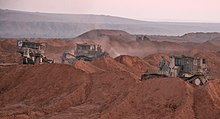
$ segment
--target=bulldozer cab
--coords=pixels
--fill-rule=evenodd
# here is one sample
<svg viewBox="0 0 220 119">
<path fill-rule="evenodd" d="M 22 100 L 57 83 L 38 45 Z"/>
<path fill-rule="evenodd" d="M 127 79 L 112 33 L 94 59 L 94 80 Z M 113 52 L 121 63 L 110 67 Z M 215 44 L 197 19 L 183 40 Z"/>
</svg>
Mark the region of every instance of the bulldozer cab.
<svg viewBox="0 0 220 119">
<path fill-rule="evenodd" d="M 35 42 L 31 42 L 26 40 L 24 41 L 21 40 L 17 42 L 17 46 L 19 47 L 18 51 L 21 55 L 21 58 L 19 63 L 22 64 L 41 64 L 42 62 L 53 63 L 54 63 L 54 60 L 50 59 L 49 60 L 46 56 L 45 58 L 45 49 L 46 43 L 40 42 L 42 43 Z"/>
<path fill-rule="evenodd" d="M 42 50 L 45 45 L 45 43 L 38 43 L 27 41 L 18 41 L 17 44 L 17 46 L 22 47 L 24 47 L 34 49 L 39 49 L 40 50 L 41 48 Z"/>
<path fill-rule="evenodd" d="M 101 45 L 91 44 L 84 43 L 82 44 L 76 44 L 76 49 L 74 54 L 77 56 L 83 55 L 87 56 L 88 55 L 93 55 L 98 52 L 102 52 Z"/>
<path fill-rule="evenodd" d="M 198 57 L 194 57 L 178 56 L 170 56 L 170 61 L 171 61 L 169 65 L 169 66 L 171 69 L 175 69 L 178 75 L 181 76 L 187 74 L 187 75 L 204 74 L 207 69 L 207 62 L 204 58 Z M 174 71 L 169 72 L 172 73 L 174 73 Z M 176 77 L 177 77 L 177 75 L 173 76 Z"/>
<path fill-rule="evenodd" d="M 92 48 L 92 46 L 88 44 L 77 44 L 76 47 L 75 53 L 76 55 L 89 54 L 91 52 Z"/>
</svg>

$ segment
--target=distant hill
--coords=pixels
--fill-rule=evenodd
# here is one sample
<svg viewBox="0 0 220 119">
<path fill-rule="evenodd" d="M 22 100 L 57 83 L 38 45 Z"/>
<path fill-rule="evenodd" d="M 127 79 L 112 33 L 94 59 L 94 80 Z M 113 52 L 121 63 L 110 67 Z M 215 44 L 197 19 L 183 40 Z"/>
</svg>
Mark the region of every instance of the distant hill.
<svg viewBox="0 0 220 119">
<path fill-rule="evenodd" d="M 49 38 L 72 38 L 84 33 L 93 29 L 107 29 L 122 30 L 134 34 L 160 35 L 182 35 L 191 32 L 220 32 L 220 24 L 216 23 L 180 23 L 158 22 L 149 22 L 118 17 L 102 15 L 93 15 L 71 14 L 55 14 L 32 12 L 27 12 L 8 10 L 0 10 L 0 38 L 7 38 L 9 37 L 14 38 Z"/>
<path fill-rule="evenodd" d="M 164 41 L 179 42 L 195 42 L 200 43 L 216 39 L 216 40 L 218 39 L 219 41 L 220 37 L 220 33 L 216 32 L 202 33 L 204 32 L 198 32 L 194 33 L 188 33 L 181 36 L 165 36 L 155 35 L 147 36 L 151 39 L 149 40 L 158 41 Z"/>
<path fill-rule="evenodd" d="M 214 33 L 216 32 L 208 33 L 204 33 L 198 32 L 200 33 L 191 33 L 185 34 L 182 36 L 180 37 L 186 40 L 187 41 L 189 41 L 193 39 L 195 41 L 199 42 L 203 42 L 211 40 L 218 38 L 220 38 L 220 33 Z"/>
<path fill-rule="evenodd" d="M 88 39 L 93 40 L 98 39 L 102 40 L 108 38 L 106 39 L 115 40 L 136 40 L 136 36 L 128 33 L 124 31 L 118 30 L 113 30 L 99 29 L 96 29 L 89 31 L 82 34 L 75 38 L 78 39 Z"/>
</svg>

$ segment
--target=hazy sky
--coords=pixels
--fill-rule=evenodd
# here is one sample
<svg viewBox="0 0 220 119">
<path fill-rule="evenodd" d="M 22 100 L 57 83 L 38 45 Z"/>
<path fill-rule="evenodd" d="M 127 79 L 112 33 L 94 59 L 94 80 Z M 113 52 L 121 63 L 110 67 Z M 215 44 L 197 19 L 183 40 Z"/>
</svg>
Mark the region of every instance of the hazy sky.
<svg viewBox="0 0 220 119">
<path fill-rule="evenodd" d="M 57 13 L 90 14 L 99 14 L 117 16 L 136 19 L 148 21 L 181 21 L 204 22 L 216 22 L 220 23 L 220 0 L 0 0 L 0 9 L 10 9 L 26 11 L 37 12 Z"/>
</svg>

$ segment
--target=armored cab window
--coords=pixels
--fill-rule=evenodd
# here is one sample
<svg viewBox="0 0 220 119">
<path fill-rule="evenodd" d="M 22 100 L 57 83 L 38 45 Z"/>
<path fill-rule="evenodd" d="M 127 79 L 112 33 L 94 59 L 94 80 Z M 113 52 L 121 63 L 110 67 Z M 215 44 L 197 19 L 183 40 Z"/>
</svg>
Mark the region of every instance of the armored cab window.
<svg viewBox="0 0 220 119">
<path fill-rule="evenodd" d="M 86 50 L 90 50 L 90 46 L 88 45 L 83 48 Z"/>
<path fill-rule="evenodd" d="M 184 65 L 185 69 L 185 72 L 191 72 L 193 67 L 194 59 L 190 58 L 187 58 Z"/>
<path fill-rule="evenodd" d="M 181 61 L 180 58 L 175 58 L 175 66 L 180 66 L 181 65 Z"/>
<path fill-rule="evenodd" d="M 80 45 L 78 45 L 77 48 L 79 50 L 83 50 L 83 47 Z"/>
<path fill-rule="evenodd" d="M 80 50 L 89 50 L 90 48 L 90 46 L 88 45 L 77 45 L 77 49 Z"/>
<path fill-rule="evenodd" d="M 35 49 L 41 49 L 41 44 L 40 43 L 30 42 L 22 42 L 22 47 L 25 47 Z"/>
<path fill-rule="evenodd" d="M 204 59 L 202 59 L 203 64 L 206 64 L 206 60 Z"/>
</svg>

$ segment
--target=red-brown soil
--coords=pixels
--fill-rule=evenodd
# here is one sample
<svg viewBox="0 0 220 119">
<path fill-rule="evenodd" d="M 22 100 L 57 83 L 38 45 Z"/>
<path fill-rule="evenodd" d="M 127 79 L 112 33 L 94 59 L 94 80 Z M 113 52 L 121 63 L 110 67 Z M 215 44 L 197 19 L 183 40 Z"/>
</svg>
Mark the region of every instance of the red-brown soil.
<svg viewBox="0 0 220 119">
<path fill-rule="evenodd" d="M 124 65 L 132 72 L 139 76 L 145 71 L 148 70 L 155 70 L 156 68 L 156 67 L 152 65 L 147 62 L 146 62 L 142 59 L 136 56 L 122 55 L 120 56 L 115 58 L 115 60 Z"/>
<path fill-rule="evenodd" d="M 135 118 L 197 118 L 201 119 L 212 118 L 219 118 L 220 106 L 219 96 L 220 82 L 216 80 L 210 81 L 207 85 L 199 87 L 195 87 L 177 78 L 159 78 L 141 82 L 132 75 L 134 74 L 121 70 L 117 70 L 111 71 L 106 68 L 106 64 L 113 63 L 108 57 L 105 59 L 99 59 L 107 62 L 103 63 L 99 63 L 99 67 L 102 67 L 102 70 L 91 63 L 78 62 L 76 65 L 54 64 L 32 65 L 21 65 L 1 66 L 0 75 L 0 87 L 1 91 L 0 96 L 0 117 L 3 118 L 82 118 L 99 118 L 108 119 Z"/>
<path fill-rule="evenodd" d="M 169 118 L 184 119 L 220 119 L 220 57 L 218 40 L 214 40 L 199 44 L 195 43 L 191 44 L 185 43 L 174 43 L 166 41 L 162 42 L 152 41 L 139 41 L 114 39 L 115 35 L 125 34 L 121 33 L 117 34 L 110 32 L 106 38 L 101 31 L 102 39 L 97 39 L 89 40 L 90 37 L 77 38 L 73 40 L 45 39 L 33 39 L 36 41 L 47 42 L 46 52 L 46 56 L 55 59 L 56 64 L 28 65 L 11 64 L 18 62 L 20 55 L 16 53 L 17 49 L 16 45 L 17 39 L 8 39 L 0 40 L 0 118 L 24 119 L 27 118 L 82 118 L 120 119 L 124 118 L 135 119 Z M 206 58 L 213 78 L 207 85 L 196 87 L 178 78 L 157 78 L 145 81 L 139 81 L 141 74 L 147 70 L 157 71 L 158 63 L 163 55 L 167 60 L 169 55 L 181 55 L 198 56 Z M 99 58 L 91 62 L 78 61 L 73 64 L 59 64 L 61 56 L 64 50 L 73 50 L 75 42 L 87 42 L 100 43 L 106 51 L 109 51 L 110 56 Z"/>
</svg>

